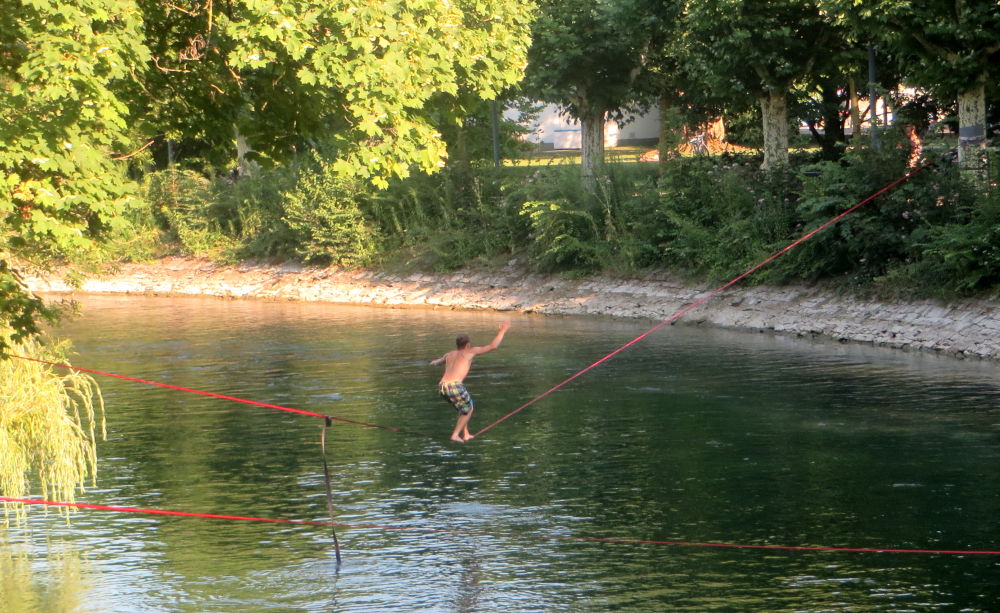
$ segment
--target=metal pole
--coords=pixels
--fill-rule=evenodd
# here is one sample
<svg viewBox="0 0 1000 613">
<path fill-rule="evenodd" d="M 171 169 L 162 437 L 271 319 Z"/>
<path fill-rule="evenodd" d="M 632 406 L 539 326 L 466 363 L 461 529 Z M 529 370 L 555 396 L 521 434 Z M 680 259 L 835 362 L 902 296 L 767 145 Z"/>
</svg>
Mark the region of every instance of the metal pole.
<svg viewBox="0 0 1000 613">
<path fill-rule="evenodd" d="M 500 168 L 501 166 L 500 146 L 499 135 L 499 118 L 498 105 L 496 99 L 492 101 L 492 116 L 491 127 L 492 135 L 493 159 L 495 168 Z"/>
<path fill-rule="evenodd" d="M 877 77 L 875 61 L 876 57 L 875 47 L 872 45 L 868 45 L 868 71 L 869 85 L 870 107 L 870 127 L 871 145 L 873 149 L 878 149 L 878 131 L 877 126 L 878 122 L 878 118 L 876 106 L 877 99 L 876 82 Z"/>
</svg>

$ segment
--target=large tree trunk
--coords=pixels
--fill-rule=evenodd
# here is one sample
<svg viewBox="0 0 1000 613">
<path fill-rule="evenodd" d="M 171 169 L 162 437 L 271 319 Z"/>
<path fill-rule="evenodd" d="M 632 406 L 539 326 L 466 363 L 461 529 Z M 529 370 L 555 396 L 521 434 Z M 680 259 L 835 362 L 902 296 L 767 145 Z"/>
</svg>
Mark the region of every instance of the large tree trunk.
<svg viewBox="0 0 1000 613">
<path fill-rule="evenodd" d="M 237 151 L 237 175 L 240 177 L 252 176 L 259 167 L 255 161 L 246 159 L 248 154 L 255 152 L 248 144 L 245 137 L 240 131 L 238 126 L 234 126 L 234 132 Z"/>
<path fill-rule="evenodd" d="M 760 99 L 763 121 L 763 139 L 764 157 L 763 168 L 769 171 L 788 164 L 788 112 L 785 92 L 776 93 L 770 92 L 763 95 Z"/>
<path fill-rule="evenodd" d="M 959 163 L 962 168 L 979 170 L 986 141 L 986 111 L 985 88 L 981 76 L 978 83 L 971 88 L 960 93 L 958 98 L 959 114 Z"/>
<path fill-rule="evenodd" d="M 605 114 L 604 110 L 591 109 L 581 113 L 580 121 L 581 125 L 581 137 L 582 155 L 581 170 L 583 179 L 590 182 L 599 172 L 599 168 L 603 165 L 605 152 L 604 141 Z"/>
<path fill-rule="evenodd" d="M 845 142 L 843 126 L 840 115 L 841 97 L 838 87 L 831 81 L 823 79 L 820 85 L 823 132 L 819 132 L 813 119 L 809 119 L 809 128 L 815 140 L 821 147 L 823 160 L 834 161 L 839 160 L 842 154 L 840 145 Z"/>
</svg>

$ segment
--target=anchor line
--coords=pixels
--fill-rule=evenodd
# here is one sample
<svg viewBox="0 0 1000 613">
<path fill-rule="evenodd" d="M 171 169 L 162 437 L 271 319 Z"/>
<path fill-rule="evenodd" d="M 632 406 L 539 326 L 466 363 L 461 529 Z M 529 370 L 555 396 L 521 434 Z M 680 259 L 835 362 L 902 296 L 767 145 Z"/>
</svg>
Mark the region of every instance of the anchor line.
<svg viewBox="0 0 1000 613">
<path fill-rule="evenodd" d="M 344 423 L 405 434 L 429 437 L 429 435 L 414 431 L 396 427 L 382 425 L 328 415 L 281 405 L 263 402 L 191 388 L 103 371 L 76 366 L 65 363 L 54 362 L 12 354 L 10 357 L 102 376 L 120 379 L 152 386 L 156 386 L 239 403 L 277 410 Z"/>
<path fill-rule="evenodd" d="M 540 541 L 563 541 L 627 545 L 744 550 L 762 550 L 796 552 L 862 553 L 976 556 L 1000 556 L 1000 550 L 895 548 L 889 547 L 850 547 L 756 544 L 644 539 L 609 537 L 594 537 L 552 534 L 509 534 L 461 529 L 375 524 L 355 524 L 329 521 L 270 518 L 254 516 L 202 513 L 148 508 L 55 501 L 0 496 L 0 502 L 74 508 L 110 512 L 221 520 L 285 524 L 367 530 L 424 532 L 430 534 L 451 534 L 465 536 L 481 536 L 497 538 L 519 538 Z"/>
<path fill-rule="evenodd" d="M 913 169 L 829 220 L 800 237 L 732 279 L 678 311 L 663 321 L 589 365 L 580 370 L 486 426 L 473 435 L 477 437 L 529 407 L 586 373 L 611 359 L 665 326 L 672 324 L 684 315 L 705 303 L 717 295 L 730 288 L 770 263 L 849 215 L 876 198 L 908 180 L 920 172 L 935 165 L 937 161 L 931 161 Z"/>
</svg>

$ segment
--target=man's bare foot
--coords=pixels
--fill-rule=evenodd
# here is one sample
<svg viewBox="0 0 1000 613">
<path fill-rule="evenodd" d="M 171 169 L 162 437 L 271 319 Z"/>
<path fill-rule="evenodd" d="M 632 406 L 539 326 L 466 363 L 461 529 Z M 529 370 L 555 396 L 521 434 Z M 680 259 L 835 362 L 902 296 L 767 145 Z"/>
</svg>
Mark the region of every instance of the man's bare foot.
<svg viewBox="0 0 1000 613">
<path fill-rule="evenodd" d="M 458 442 L 466 442 L 465 439 L 460 438 L 458 435 L 455 435 L 451 436 L 450 440 Z"/>
<path fill-rule="evenodd" d="M 469 434 L 465 436 L 464 441 L 465 442 L 467 442 L 473 439 L 475 435 Z"/>
</svg>

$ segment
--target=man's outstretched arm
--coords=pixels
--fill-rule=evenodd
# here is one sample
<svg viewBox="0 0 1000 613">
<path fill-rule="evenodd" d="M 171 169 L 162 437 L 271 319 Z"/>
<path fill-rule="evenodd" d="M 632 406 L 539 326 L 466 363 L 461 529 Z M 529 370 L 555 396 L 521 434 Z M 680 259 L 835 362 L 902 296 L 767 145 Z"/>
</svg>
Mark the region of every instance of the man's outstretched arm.
<svg viewBox="0 0 1000 613">
<path fill-rule="evenodd" d="M 476 347 L 472 350 L 477 354 L 479 354 L 494 350 L 500 345 L 510 325 L 509 321 L 505 321 L 500 324 L 498 332 L 490 344 L 485 346 Z"/>
</svg>

